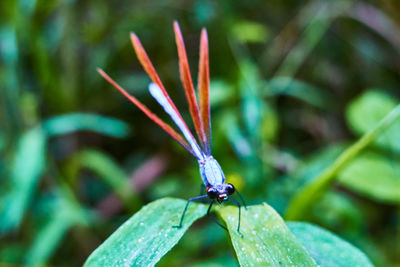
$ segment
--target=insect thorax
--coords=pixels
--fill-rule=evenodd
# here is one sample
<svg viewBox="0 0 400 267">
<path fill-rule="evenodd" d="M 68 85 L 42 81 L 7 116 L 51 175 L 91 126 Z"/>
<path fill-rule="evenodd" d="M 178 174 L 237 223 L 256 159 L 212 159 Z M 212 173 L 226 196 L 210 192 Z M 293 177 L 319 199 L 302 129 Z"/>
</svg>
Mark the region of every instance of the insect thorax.
<svg viewBox="0 0 400 267">
<path fill-rule="evenodd" d="M 204 160 L 199 160 L 200 169 L 200 173 L 204 183 L 206 187 L 224 184 L 225 180 L 225 177 L 223 172 L 218 162 L 211 156 L 207 156 Z"/>
</svg>

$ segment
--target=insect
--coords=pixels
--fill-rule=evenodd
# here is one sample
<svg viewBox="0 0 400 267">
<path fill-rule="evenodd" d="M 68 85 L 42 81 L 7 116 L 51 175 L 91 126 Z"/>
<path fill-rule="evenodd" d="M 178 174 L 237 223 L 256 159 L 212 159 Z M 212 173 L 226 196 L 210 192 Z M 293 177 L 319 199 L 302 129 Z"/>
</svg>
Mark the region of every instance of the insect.
<svg viewBox="0 0 400 267">
<path fill-rule="evenodd" d="M 173 227 L 181 228 L 189 204 L 193 201 L 209 198 L 211 202 L 206 214 L 220 226 L 227 230 L 217 219 L 210 214 L 210 210 L 215 202 L 222 203 L 231 199 L 238 207 L 238 219 L 237 231 L 240 235 L 240 228 L 241 206 L 237 200 L 231 196 L 236 192 L 240 198 L 245 208 L 246 206 L 243 199 L 232 184 L 226 183 L 224 174 L 219 164 L 211 154 L 211 129 L 209 95 L 209 72 L 208 39 L 206 30 L 202 29 L 200 41 L 200 52 L 198 82 L 199 105 L 197 102 L 196 95 L 191 76 L 187 57 L 182 35 L 180 29 L 179 25 L 175 20 L 174 25 L 175 38 L 177 45 L 179 61 L 179 67 L 181 80 L 189 106 L 189 109 L 200 145 L 192 134 L 175 105 L 168 94 L 137 36 L 132 32 L 130 36 L 134 49 L 139 60 L 144 69 L 150 77 L 152 81 L 149 85 L 148 89 L 153 98 L 162 106 L 165 111 L 171 118 L 183 135 L 179 134 L 169 125 L 152 112 L 143 104 L 120 86 L 101 69 L 97 69 L 100 75 L 104 77 L 107 81 L 117 89 L 152 120 L 177 141 L 189 152 L 196 158 L 199 164 L 200 172 L 207 194 L 189 199 L 183 211 L 179 224 Z"/>
</svg>

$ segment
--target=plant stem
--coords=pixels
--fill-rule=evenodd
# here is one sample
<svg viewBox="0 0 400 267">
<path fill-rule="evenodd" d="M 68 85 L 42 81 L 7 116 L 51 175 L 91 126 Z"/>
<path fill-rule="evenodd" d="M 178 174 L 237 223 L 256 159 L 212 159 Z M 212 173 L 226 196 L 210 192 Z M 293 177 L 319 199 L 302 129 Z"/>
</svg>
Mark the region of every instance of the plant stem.
<svg viewBox="0 0 400 267">
<path fill-rule="evenodd" d="M 293 197 L 288 206 L 285 215 L 285 220 L 299 220 L 306 214 L 308 209 L 323 195 L 325 191 L 329 189 L 332 184 L 334 184 L 337 178 L 337 173 L 349 162 L 369 145 L 385 130 L 397 120 L 400 116 L 400 103 L 385 117 L 380 121 L 376 127 L 361 137 L 358 141 L 341 153 L 334 163 L 327 168 L 315 178 L 298 191 L 298 193 Z"/>
</svg>

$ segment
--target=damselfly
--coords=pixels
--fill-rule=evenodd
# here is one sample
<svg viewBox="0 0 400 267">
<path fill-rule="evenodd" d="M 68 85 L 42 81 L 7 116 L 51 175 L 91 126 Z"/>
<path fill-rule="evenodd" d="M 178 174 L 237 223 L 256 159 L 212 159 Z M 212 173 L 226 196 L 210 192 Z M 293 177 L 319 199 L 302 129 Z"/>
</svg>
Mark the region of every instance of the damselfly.
<svg viewBox="0 0 400 267">
<path fill-rule="evenodd" d="M 238 220 L 237 231 L 240 235 L 240 228 L 241 206 L 237 200 L 231 196 L 236 192 L 246 208 L 242 197 L 231 183 L 225 183 L 225 176 L 219 164 L 211 155 L 211 129 L 209 95 L 209 72 L 208 39 L 206 30 L 202 29 L 200 41 L 200 52 L 198 82 L 198 88 L 199 106 L 197 102 L 196 95 L 191 76 L 187 57 L 182 35 L 178 24 L 175 20 L 174 25 L 175 36 L 178 52 L 180 76 L 188 103 L 195 130 L 200 143 L 200 146 L 192 134 L 175 105 L 168 94 L 138 38 L 133 32 L 130 36 L 134 49 L 141 64 L 153 82 L 149 86 L 149 91 L 153 98 L 160 104 L 182 133 L 183 136 L 175 131 L 171 126 L 166 123 L 148 109 L 147 107 L 121 87 L 102 70 L 98 68 L 98 71 L 104 78 L 165 131 L 178 142 L 197 159 L 200 169 L 200 174 L 206 189 L 207 194 L 189 199 L 183 211 L 179 224 L 173 227 L 181 228 L 189 203 L 193 201 L 209 198 L 211 202 L 207 211 L 207 215 L 214 220 L 217 224 L 226 229 L 217 219 L 210 215 L 210 211 L 216 200 L 220 204 L 230 199 L 238 206 Z"/>
</svg>

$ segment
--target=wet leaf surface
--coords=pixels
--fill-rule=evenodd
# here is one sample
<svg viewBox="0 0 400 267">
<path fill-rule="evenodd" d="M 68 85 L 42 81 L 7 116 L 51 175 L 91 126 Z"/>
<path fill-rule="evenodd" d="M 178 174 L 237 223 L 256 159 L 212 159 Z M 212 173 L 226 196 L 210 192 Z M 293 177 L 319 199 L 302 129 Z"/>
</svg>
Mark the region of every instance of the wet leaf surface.
<svg viewBox="0 0 400 267">
<path fill-rule="evenodd" d="M 154 266 L 161 258 L 164 255 L 175 246 L 192 223 L 199 218 L 206 214 L 207 206 L 195 203 L 191 203 L 185 216 L 182 228 L 178 229 L 172 227 L 178 224 L 186 202 L 185 200 L 169 198 L 164 198 L 153 202 L 145 206 L 121 226 L 100 246 L 94 251 L 86 261 L 85 266 Z"/>
<path fill-rule="evenodd" d="M 226 222 L 237 257 L 241 266 L 316 266 L 314 261 L 305 249 L 290 231 L 285 224 L 282 218 L 278 215 L 274 209 L 266 204 L 261 205 L 249 206 L 246 210 L 242 209 L 242 214 L 240 231 L 242 236 L 237 232 L 237 225 L 238 211 L 237 207 L 231 206 L 227 206 L 219 209 L 218 211 L 222 218 Z"/>
<path fill-rule="evenodd" d="M 287 225 L 292 232 L 301 243 L 307 250 L 317 263 L 319 266 L 330 267 L 369 267 L 373 266 L 372 264 L 365 254 L 351 244 L 328 231 L 312 224 L 299 222 L 288 222 Z"/>
</svg>

